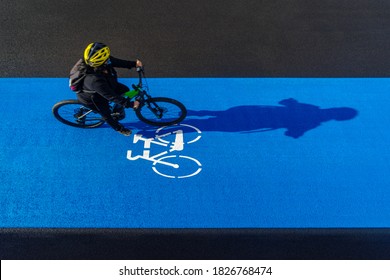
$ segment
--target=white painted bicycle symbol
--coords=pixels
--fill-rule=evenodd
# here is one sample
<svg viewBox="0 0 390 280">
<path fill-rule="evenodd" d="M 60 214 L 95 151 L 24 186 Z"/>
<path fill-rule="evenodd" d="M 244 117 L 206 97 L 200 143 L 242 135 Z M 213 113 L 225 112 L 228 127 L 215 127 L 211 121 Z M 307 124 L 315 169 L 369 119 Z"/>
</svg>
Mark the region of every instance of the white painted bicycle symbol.
<svg viewBox="0 0 390 280">
<path fill-rule="evenodd" d="M 144 141 L 144 149 L 142 155 L 133 156 L 133 150 L 127 150 L 127 159 L 132 161 L 141 159 L 153 162 L 152 170 L 162 176 L 169 178 L 177 178 L 179 179 L 192 177 L 200 173 L 202 169 L 202 164 L 196 159 L 188 156 L 177 154 L 185 149 L 184 148 L 187 144 L 191 144 L 197 141 L 201 138 L 201 131 L 197 128 L 193 126 L 185 124 L 178 124 L 178 125 L 162 127 L 156 130 L 156 136 L 153 138 L 144 138 L 142 134 L 135 134 L 133 142 L 134 144 L 140 141 Z M 167 148 L 159 153 L 152 155 L 151 152 L 151 148 L 152 144 L 158 146 Z M 185 136 L 192 139 L 185 141 L 184 138 L 184 134 Z M 189 130 L 191 133 L 187 133 Z"/>
</svg>

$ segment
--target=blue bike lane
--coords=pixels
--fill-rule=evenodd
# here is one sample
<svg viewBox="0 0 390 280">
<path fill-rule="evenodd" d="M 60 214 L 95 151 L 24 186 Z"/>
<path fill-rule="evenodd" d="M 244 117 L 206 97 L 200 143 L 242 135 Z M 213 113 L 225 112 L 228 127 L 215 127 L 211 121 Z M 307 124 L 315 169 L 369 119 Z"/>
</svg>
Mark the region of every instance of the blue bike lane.
<svg viewBox="0 0 390 280">
<path fill-rule="evenodd" d="M 200 228 L 373 227 L 386 227 L 390 219 L 389 152 L 387 145 L 390 135 L 386 128 L 390 118 L 386 112 L 390 101 L 388 94 L 390 84 L 388 79 L 368 79 L 210 78 L 148 79 L 152 96 L 165 96 L 180 100 L 188 108 L 188 117 L 179 125 L 159 129 L 139 122 L 130 110 L 123 123 L 134 131 L 131 137 L 123 137 L 106 125 L 95 129 L 77 129 L 58 122 L 51 113 L 51 107 L 60 100 L 73 99 L 74 95 L 67 87 L 67 79 L 44 78 L 6 79 L 0 79 L 2 102 L 0 130 L 1 160 L 0 227 L 131 228 Z M 121 79 L 126 83 L 132 83 L 135 79 Z"/>
</svg>

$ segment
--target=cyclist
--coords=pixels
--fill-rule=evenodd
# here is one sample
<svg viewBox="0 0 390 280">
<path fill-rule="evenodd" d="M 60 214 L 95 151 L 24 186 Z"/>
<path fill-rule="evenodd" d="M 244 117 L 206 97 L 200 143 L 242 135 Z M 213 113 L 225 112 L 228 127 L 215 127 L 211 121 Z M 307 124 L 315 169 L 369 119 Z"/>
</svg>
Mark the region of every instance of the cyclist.
<svg viewBox="0 0 390 280">
<path fill-rule="evenodd" d="M 87 74 L 83 82 L 82 91 L 77 93 L 79 101 L 88 107 L 99 112 L 105 120 L 113 129 L 126 136 L 131 135 L 132 131 L 126 128 L 117 121 L 125 117 L 124 107 L 127 108 L 133 107 L 135 110 L 139 104 L 138 100 L 134 102 L 122 95 L 130 89 L 127 86 L 118 82 L 117 73 L 114 67 L 130 69 L 136 67 L 142 67 L 142 63 L 140 60 L 130 61 L 119 59 L 111 56 L 109 47 L 102 43 L 96 42 L 88 45 L 84 52 L 84 60 L 87 65 Z M 109 102 L 115 102 L 113 112 L 118 113 L 118 117 L 112 117 Z"/>
</svg>

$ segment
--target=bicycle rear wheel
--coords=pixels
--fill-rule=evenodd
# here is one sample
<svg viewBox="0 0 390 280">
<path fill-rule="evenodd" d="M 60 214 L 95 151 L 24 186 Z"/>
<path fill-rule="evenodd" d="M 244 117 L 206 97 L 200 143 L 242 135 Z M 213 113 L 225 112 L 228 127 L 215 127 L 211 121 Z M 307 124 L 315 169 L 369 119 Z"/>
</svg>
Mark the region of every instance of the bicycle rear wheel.
<svg viewBox="0 0 390 280">
<path fill-rule="evenodd" d="M 77 100 L 65 100 L 57 103 L 53 106 L 52 111 L 56 119 L 63 123 L 74 127 L 85 128 L 94 128 L 102 125 L 105 121 L 100 114 L 86 107 L 81 103 Z"/>
<path fill-rule="evenodd" d="M 135 111 L 138 118 L 142 121 L 148 124 L 156 126 L 165 126 L 180 123 L 186 117 L 187 111 L 184 105 L 178 101 L 173 99 L 162 97 L 158 97 L 156 98 L 152 98 L 150 99 L 142 105 Z"/>
</svg>

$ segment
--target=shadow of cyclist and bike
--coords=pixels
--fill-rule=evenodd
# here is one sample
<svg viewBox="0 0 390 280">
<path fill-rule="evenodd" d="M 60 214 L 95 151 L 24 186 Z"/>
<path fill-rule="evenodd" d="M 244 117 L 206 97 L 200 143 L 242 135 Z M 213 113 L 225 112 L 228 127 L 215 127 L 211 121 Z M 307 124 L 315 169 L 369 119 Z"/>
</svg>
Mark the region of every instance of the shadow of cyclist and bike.
<svg viewBox="0 0 390 280">
<path fill-rule="evenodd" d="M 226 110 L 215 111 L 209 110 L 188 110 L 186 119 L 182 123 L 197 127 L 202 131 L 228 132 L 243 133 L 257 133 L 280 129 L 285 129 L 285 135 L 296 139 L 302 136 L 308 131 L 316 128 L 325 122 L 332 121 L 346 121 L 357 117 L 358 111 L 352 108 L 347 107 L 327 108 L 323 109 L 316 105 L 301 103 L 292 98 L 279 101 L 280 106 L 252 105 L 246 105 L 233 107 Z M 149 129 L 143 123 L 129 123 L 130 126 L 145 131 Z"/>
<path fill-rule="evenodd" d="M 333 120 L 338 121 L 344 121 L 353 119 L 357 116 L 358 111 L 352 108 L 344 107 L 322 109 L 318 106 L 310 104 L 301 103 L 292 98 L 279 101 L 280 106 L 273 106 L 251 105 L 233 107 L 222 111 L 215 111 L 203 110 L 197 111 L 189 110 L 185 123 L 197 127 L 203 131 L 209 131 L 232 132 L 249 133 L 264 132 L 279 129 L 285 129 L 285 135 L 296 139 L 302 136 L 308 131 L 316 128 L 325 122 Z"/>
</svg>

